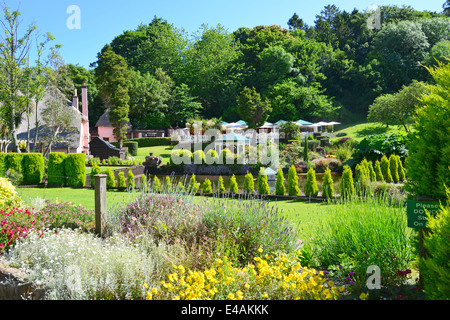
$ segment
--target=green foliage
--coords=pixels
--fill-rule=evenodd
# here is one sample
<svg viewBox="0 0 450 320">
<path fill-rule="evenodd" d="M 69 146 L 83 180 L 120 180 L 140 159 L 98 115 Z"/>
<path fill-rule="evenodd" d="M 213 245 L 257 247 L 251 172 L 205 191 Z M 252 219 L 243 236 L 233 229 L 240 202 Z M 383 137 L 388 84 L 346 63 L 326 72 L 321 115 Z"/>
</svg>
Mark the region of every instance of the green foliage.
<svg viewBox="0 0 450 320">
<path fill-rule="evenodd" d="M 372 161 L 369 161 L 368 163 L 368 167 L 370 175 L 370 181 L 374 182 L 377 181 L 377 176 L 374 169 Z"/>
<path fill-rule="evenodd" d="M 67 155 L 64 161 L 65 168 L 65 172 L 67 176 L 67 185 L 75 187 L 84 187 L 86 180 L 86 158 L 85 154 L 76 154 L 72 153 Z"/>
<path fill-rule="evenodd" d="M 219 163 L 222 164 L 234 164 L 236 158 L 236 154 L 230 150 L 226 148 L 224 148 L 220 153 L 219 159 Z"/>
<path fill-rule="evenodd" d="M 325 171 L 324 178 L 323 176 L 322 191 L 322 196 L 326 198 L 333 198 L 334 196 L 334 192 L 333 181 L 331 173 L 331 171 L 328 167 Z"/>
<path fill-rule="evenodd" d="M 203 193 L 212 193 L 212 184 L 210 180 L 206 178 L 203 183 L 202 185 L 202 189 Z"/>
<path fill-rule="evenodd" d="M 161 183 L 158 177 L 155 175 L 152 182 L 152 190 L 155 192 L 159 192 L 161 191 L 161 187 L 162 187 Z"/>
<path fill-rule="evenodd" d="M 379 160 L 376 160 L 374 169 L 376 176 L 376 181 L 384 181 L 384 177 L 382 173 L 380 162 Z"/>
<path fill-rule="evenodd" d="M 170 146 L 171 144 L 171 138 L 169 137 L 145 137 L 141 138 L 137 138 L 124 140 L 124 144 L 130 142 L 137 142 L 138 144 L 138 148 L 150 147 L 157 146 Z M 117 147 L 118 146 L 118 142 L 112 142 L 110 143 Z"/>
<path fill-rule="evenodd" d="M 164 189 L 165 191 L 172 192 L 172 185 L 170 176 L 166 176 L 164 182 Z"/>
<path fill-rule="evenodd" d="M 133 189 L 136 187 L 134 173 L 130 170 L 128 171 L 127 180 L 127 187 Z"/>
<path fill-rule="evenodd" d="M 141 177 L 141 187 L 144 192 L 148 191 L 147 176 L 144 174 L 142 174 Z"/>
<path fill-rule="evenodd" d="M 42 154 L 38 153 L 23 153 L 22 156 L 22 164 L 23 184 L 37 184 L 41 182 L 44 175 L 45 167 L 44 159 Z"/>
<path fill-rule="evenodd" d="M 255 88 L 251 88 L 245 87 L 240 94 L 237 99 L 238 111 L 241 116 L 243 120 L 247 122 L 250 128 L 256 128 L 263 125 L 268 118 L 272 109 L 270 106 L 270 103 L 268 99 L 263 100 L 260 95 Z"/>
<path fill-rule="evenodd" d="M 303 158 L 306 163 L 310 162 L 309 161 L 309 155 L 308 144 L 308 140 L 309 136 L 305 136 L 304 145 L 303 154 Z"/>
<path fill-rule="evenodd" d="M 222 177 L 223 176 L 220 176 L 218 182 L 218 193 L 224 193 L 226 190 L 224 185 L 224 181 Z"/>
<path fill-rule="evenodd" d="M 403 165 L 403 164 L 399 156 L 396 156 L 397 162 L 398 171 L 399 181 L 404 181 L 406 177 L 405 171 Z"/>
<path fill-rule="evenodd" d="M 263 167 L 261 167 L 259 173 L 257 182 L 258 192 L 261 195 L 265 195 L 270 194 L 270 188 L 268 182 L 268 177 Z"/>
<path fill-rule="evenodd" d="M 284 175 L 281 167 L 279 167 L 277 171 L 276 180 L 275 194 L 278 195 L 285 195 L 286 193 L 286 188 L 284 182 Z"/>
<path fill-rule="evenodd" d="M 360 163 L 365 157 L 368 161 L 372 161 L 379 160 L 384 154 L 388 157 L 392 154 L 396 154 L 400 156 L 403 160 L 407 157 L 408 153 L 407 144 L 407 134 L 394 133 L 389 135 L 385 134 L 371 135 L 361 140 L 355 147 L 355 152 L 353 156 L 354 163 Z"/>
<path fill-rule="evenodd" d="M 390 162 L 387 157 L 386 155 L 383 155 L 380 162 L 381 170 L 384 180 L 385 181 L 389 183 L 393 181 L 393 180 L 390 168 Z"/>
<path fill-rule="evenodd" d="M 138 142 L 134 141 L 125 141 L 123 144 L 124 147 L 128 147 L 128 153 L 133 156 L 137 156 L 138 152 Z"/>
<path fill-rule="evenodd" d="M 177 191 L 183 193 L 185 192 L 185 186 L 180 180 L 177 185 Z"/>
<path fill-rule="evenodd" d="M 254 179 L 253 175 L 249 172 L 248 171 L 244 178 L 244 184 L 243 189 L 245 193 L 249 194 L 253 194 L 255 189 L 254 186 Z"/>
<path fill-rule="evenodd" d="M 190 192 L 197 193 L 199 189 L 199 183 L 196 182 L 196 178 L 195 174 L 192 174 L 189 184 L 189 188 L 188 191 Z"/>
<path fill-rule="evenodd" d="M 105 172 L 106 176 L 106 184 L 107 188 L 112 188 L 116 187 L 115 175 L 114 174 L 113 170 L 109 167 L 107 167 Z"/>
<path fill-rule="evenodd" d="M 121 171 L 118 173 L 117 180 L 117 187 L 120 188 L 126 188 L 126 184 L 125 175 L 123 171 Z"/>
<path fill-rule="evenodd" d="M 450 144 L 450 128 L 449 124 L 450 112 L 450 64 L 439 63 L 437 67 L 427 68 L 437 84 L 429 85 L 430 94 L 421 97 L 424 106 L 417 111 L 417 115 L 413 126 L 414 132 L 410 134 L 408 146 L 410 152 L 406 162 L 407 176 L 408 178 L 405 186 L 408 192 L 413 196 L 427 196 L 444 201 L 446 197 L 445 185 L 448 185 L 450 180 Z"/>
<path fill-rule="evenodd" d="M 349 199 L 350 198 L 354 195 L 355 191 L 353 176 L 353 173 L 351 169 L 348 165 L 344 165 L 341 180 L 340 186 L 341 198 L 345 199 Z"/>
<path fill-rule="evenodd" d="M 398 163 L 396 155 L 392 154 L 389 158 L 389 166 L 391 173 L 392 179 L 394 182 L 398 182 L 399 180 L 398 167 Z"/>
<path fill-rule="evenodd" d="M 316 179 L 315 170 L 312 168 L 311 167 L 308 171 L 307 176 L 307 180 L 304 187 L 304 191 L 306 196 L 313 197 L 317 196 L 319 191 Z"/>
<path fill-rule="evenodd" d="M 204 150 L 195 150 L 193 154 L 193 163 L 196 164 L 203 164 L 205 161 L 205 155 L 203 151 Z"/>
<path fill-rule="evenodd" d="M 429 254 L 425 257 L 421 257 L 419 265 L 420 273 L 423 277 L 424 290 L 426 294 L 427 299 L 432 300 L 450 300 L 450 276 L 446 270 L 448 270 L 448 264 L 450 256 L 450 248 L 448 244 L 450 241 L 450 189 L 447 188 L 447 204 L 442 204 L 440 210 L 436 216 L 428 216 L 428 228 L 430 232 L 424 237 L 424 246 Z"/>
<path fill-rule="evenodd" d="M 172 165 L 177 165 L 190 164 L 192 161 L 192 152 L 186 149 L 175 149 L 171 151 L 171 156 L 169 160 L 169 164 Z"/>
<path fill-rule="evenodd" d="M 367 190 L 369 185 L 370 179 L 369 173 L 366 167 L 364 162 L 360 162 L 362 163 L 356 165 L 355 170 L 355 188 L 358 195 L 364 195 Z"/>
<path fill-rule="evenodd" d="M 101 173 L 101 169 L 99 165 L 96 163 L 95 162 L 92 166 L 90 174 L 90 181 L 91 187 L 95 187 L 95 180 L 94 176 Z"/>
<path fill-rule="evenodd" d="M 288 175 L 288 192 L 289 196 L 299 196 L 300 194 L 300 190 L 298 184 L 298 177 L 297 172 L 294 165 L 293 165 L 289 168 Z"/>
<path fill-rule="evenodd" d="M 239 193 L 239 189 L 237 181 L 235 176 L 234 173 L 230 179 L 230 193 L 233 194 L 237 194 Z"/>
<path fill-rule="evenodd" d="M 22 161 L 23 155 L 20 153 L 9 153 L 5 155 L 4 159 L 5 163 L 4 165 L 5 171 L 8 170 L 12 170 L 17 173 L 21 174 L 22 172 Z"/>
<path fill-rule="evenodd" d="M 214 149 L 210 149 L 205 155 L 205 163 L 209 165 L 215 164 L 219 163 L 218 162 L 219 157 L 217 153 Z"/>
</svg>

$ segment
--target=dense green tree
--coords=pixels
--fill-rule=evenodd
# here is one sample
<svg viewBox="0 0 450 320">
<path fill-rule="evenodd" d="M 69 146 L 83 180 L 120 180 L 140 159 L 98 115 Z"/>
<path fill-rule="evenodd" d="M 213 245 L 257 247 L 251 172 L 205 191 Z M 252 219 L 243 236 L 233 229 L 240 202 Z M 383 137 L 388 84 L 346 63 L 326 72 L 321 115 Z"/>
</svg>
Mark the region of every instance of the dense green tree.
<svg viewBox="0 0 450 320">
<path fill-rule="evenodd" d="M 443 5 L 444 13 L 446 16 L 450 16 L 450 0 L 447 0 Z"/>
<path fill-rule="evenodd" d="M 249 172 L 248 171 L 244 178 L 244 184 L 243 189 L 245 193 L 249 194 L 253 194 L 254 192 L 254 180 L 253 175 Z"/>
<path fill-rule="evenodd" d="M 332 198 L 334 197 L 334 193 L 333 180 L 331 175 L 331 171 L 328 167 L 325 171 L 324 178 L 323 176 L 322 191 L 322 196 L 326 198 Z"/>
<path fill-rule="evenodd" d="M 298 175 L 294 165 L 293 165 L 289 168 L 288 175 L 288 192 L 289 196 L 299 196 L 300 194 L 300 190 L 298 184 Z"/>
<path fill-rule="evenodd" d="M 129 94 L 130 76 L 127 63 L 123 57 L 116 54 L 109 45 L 105 45 L 98 57 L 97 66 L 95 70 L 96 81 L 99 92 L 105 104 L 109 110 L 109 119 L 114 128 L 114 134 L 119 143 L 119 148 L 121 148 L 128 128 L 129 118 L 129 106 L 130 98 Z"/>
<path fill-rule="evenodd" d="M 266 99 L 263 100 L 258 92 L 253 87 L 252 89 L 245 87 L 238 97 L 237 100 L 238 107 L 238 111 L 244 121 L 246 121 L 250 129 L 251 128 L 256 128 L 264 124 L 266 120 L 267 120 L 272 109 L 270 105 L 270 102 Z"/>
<path fill-rule="evenodd" d="M 203 108 L 200 102 L 195 101 L 196 97 L 192 96 L 190 88 L 184 83 L 175 88 L 173 105 L 170 111 L 171 123 L 177 125 L 182 125 L 190 119 L 199 117 Z"/>
<path fill-rule="evenodd" d="M 270 194 L 270 188 L 268 182 L 268 177 L 263 167 L 261 167 L 258 176 L 257 185 L 258 189 L 258 193 L 261 195 L 266 195 Z"/>
<path fill-rule="evenodd" d="M 276 180 L 275 194 L 278 195 L 285 195 L 286 191 L 286 189 L 284 181 L 285 180 L 284 177 L 283 171 L 281 167 L 279 167 L 277 171 Z"/>
<path fill-rule="evenodd" d="M 234 173 L 230 179 L 230 193 L 233 194 L 237 194 L 239 193 L 239 189 L 237 181 L 235 176 Z"/>
<path fill-rule="evenodd" d="M 312 168 L 308 169 L 307 178 L 304 188 L 305 195 L 309 197 L 316 197 L 319 191 L 317 183 L 316 178 L 315 170 Z"/>
</svg>

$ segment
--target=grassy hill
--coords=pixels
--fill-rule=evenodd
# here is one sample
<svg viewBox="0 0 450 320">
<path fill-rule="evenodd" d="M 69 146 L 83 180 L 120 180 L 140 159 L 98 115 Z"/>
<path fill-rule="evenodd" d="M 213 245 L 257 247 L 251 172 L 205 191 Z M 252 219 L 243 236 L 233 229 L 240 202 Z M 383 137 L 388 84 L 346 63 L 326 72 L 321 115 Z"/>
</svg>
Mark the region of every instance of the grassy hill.
<svg viewBox="0 0 450 320">
<path fill-rule="evenodd" d="M 405 132 L 403 127 L 399 125 L 391 125 L 388 127 L 382 124 L 378 123 L 363 121 L 352 123 L 346 124 L 344 123 L 340 125 L 335 125 L 335 133 L 346 133 L 348 138 L 349 136 L 353 139 L 360 140 L 367 136 L 375 134 L 384 134 L 403 133 Z"/>
</svg>

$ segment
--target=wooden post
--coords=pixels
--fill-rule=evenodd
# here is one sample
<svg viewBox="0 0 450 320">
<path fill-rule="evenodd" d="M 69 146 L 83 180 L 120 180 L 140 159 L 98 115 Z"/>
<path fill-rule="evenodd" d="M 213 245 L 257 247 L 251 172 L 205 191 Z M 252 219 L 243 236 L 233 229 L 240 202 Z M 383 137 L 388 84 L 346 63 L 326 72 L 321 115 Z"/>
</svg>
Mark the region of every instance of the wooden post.
<svg viewBox="0 0 450 320">
<path fill-rule="evenodd" d="M 96 232 L 100 237 L 104 238 L 106 235 L 106 216 L 107 212 L 106 195 L 106 174 L 99 174 L 94 176 L 95 181 L 95 228 Z"/>
</svg>

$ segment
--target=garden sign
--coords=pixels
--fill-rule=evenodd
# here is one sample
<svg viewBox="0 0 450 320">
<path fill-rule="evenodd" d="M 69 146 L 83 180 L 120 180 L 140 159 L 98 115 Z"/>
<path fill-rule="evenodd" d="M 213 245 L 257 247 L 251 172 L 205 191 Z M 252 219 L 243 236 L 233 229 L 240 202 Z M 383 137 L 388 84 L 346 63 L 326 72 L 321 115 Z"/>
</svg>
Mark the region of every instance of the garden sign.
<svg viewBox="0 0 450 320">
<path fill-rule="evenodd" d="M 407 213 L 408 227 L 413 228 L 427 228 L 427 222 L 428 218 L 426 212 L 433 216 L 435 216 L 439 210 L 440 206 L 440 202 L 420 201 L 407 201 Z"/>
</svg>

